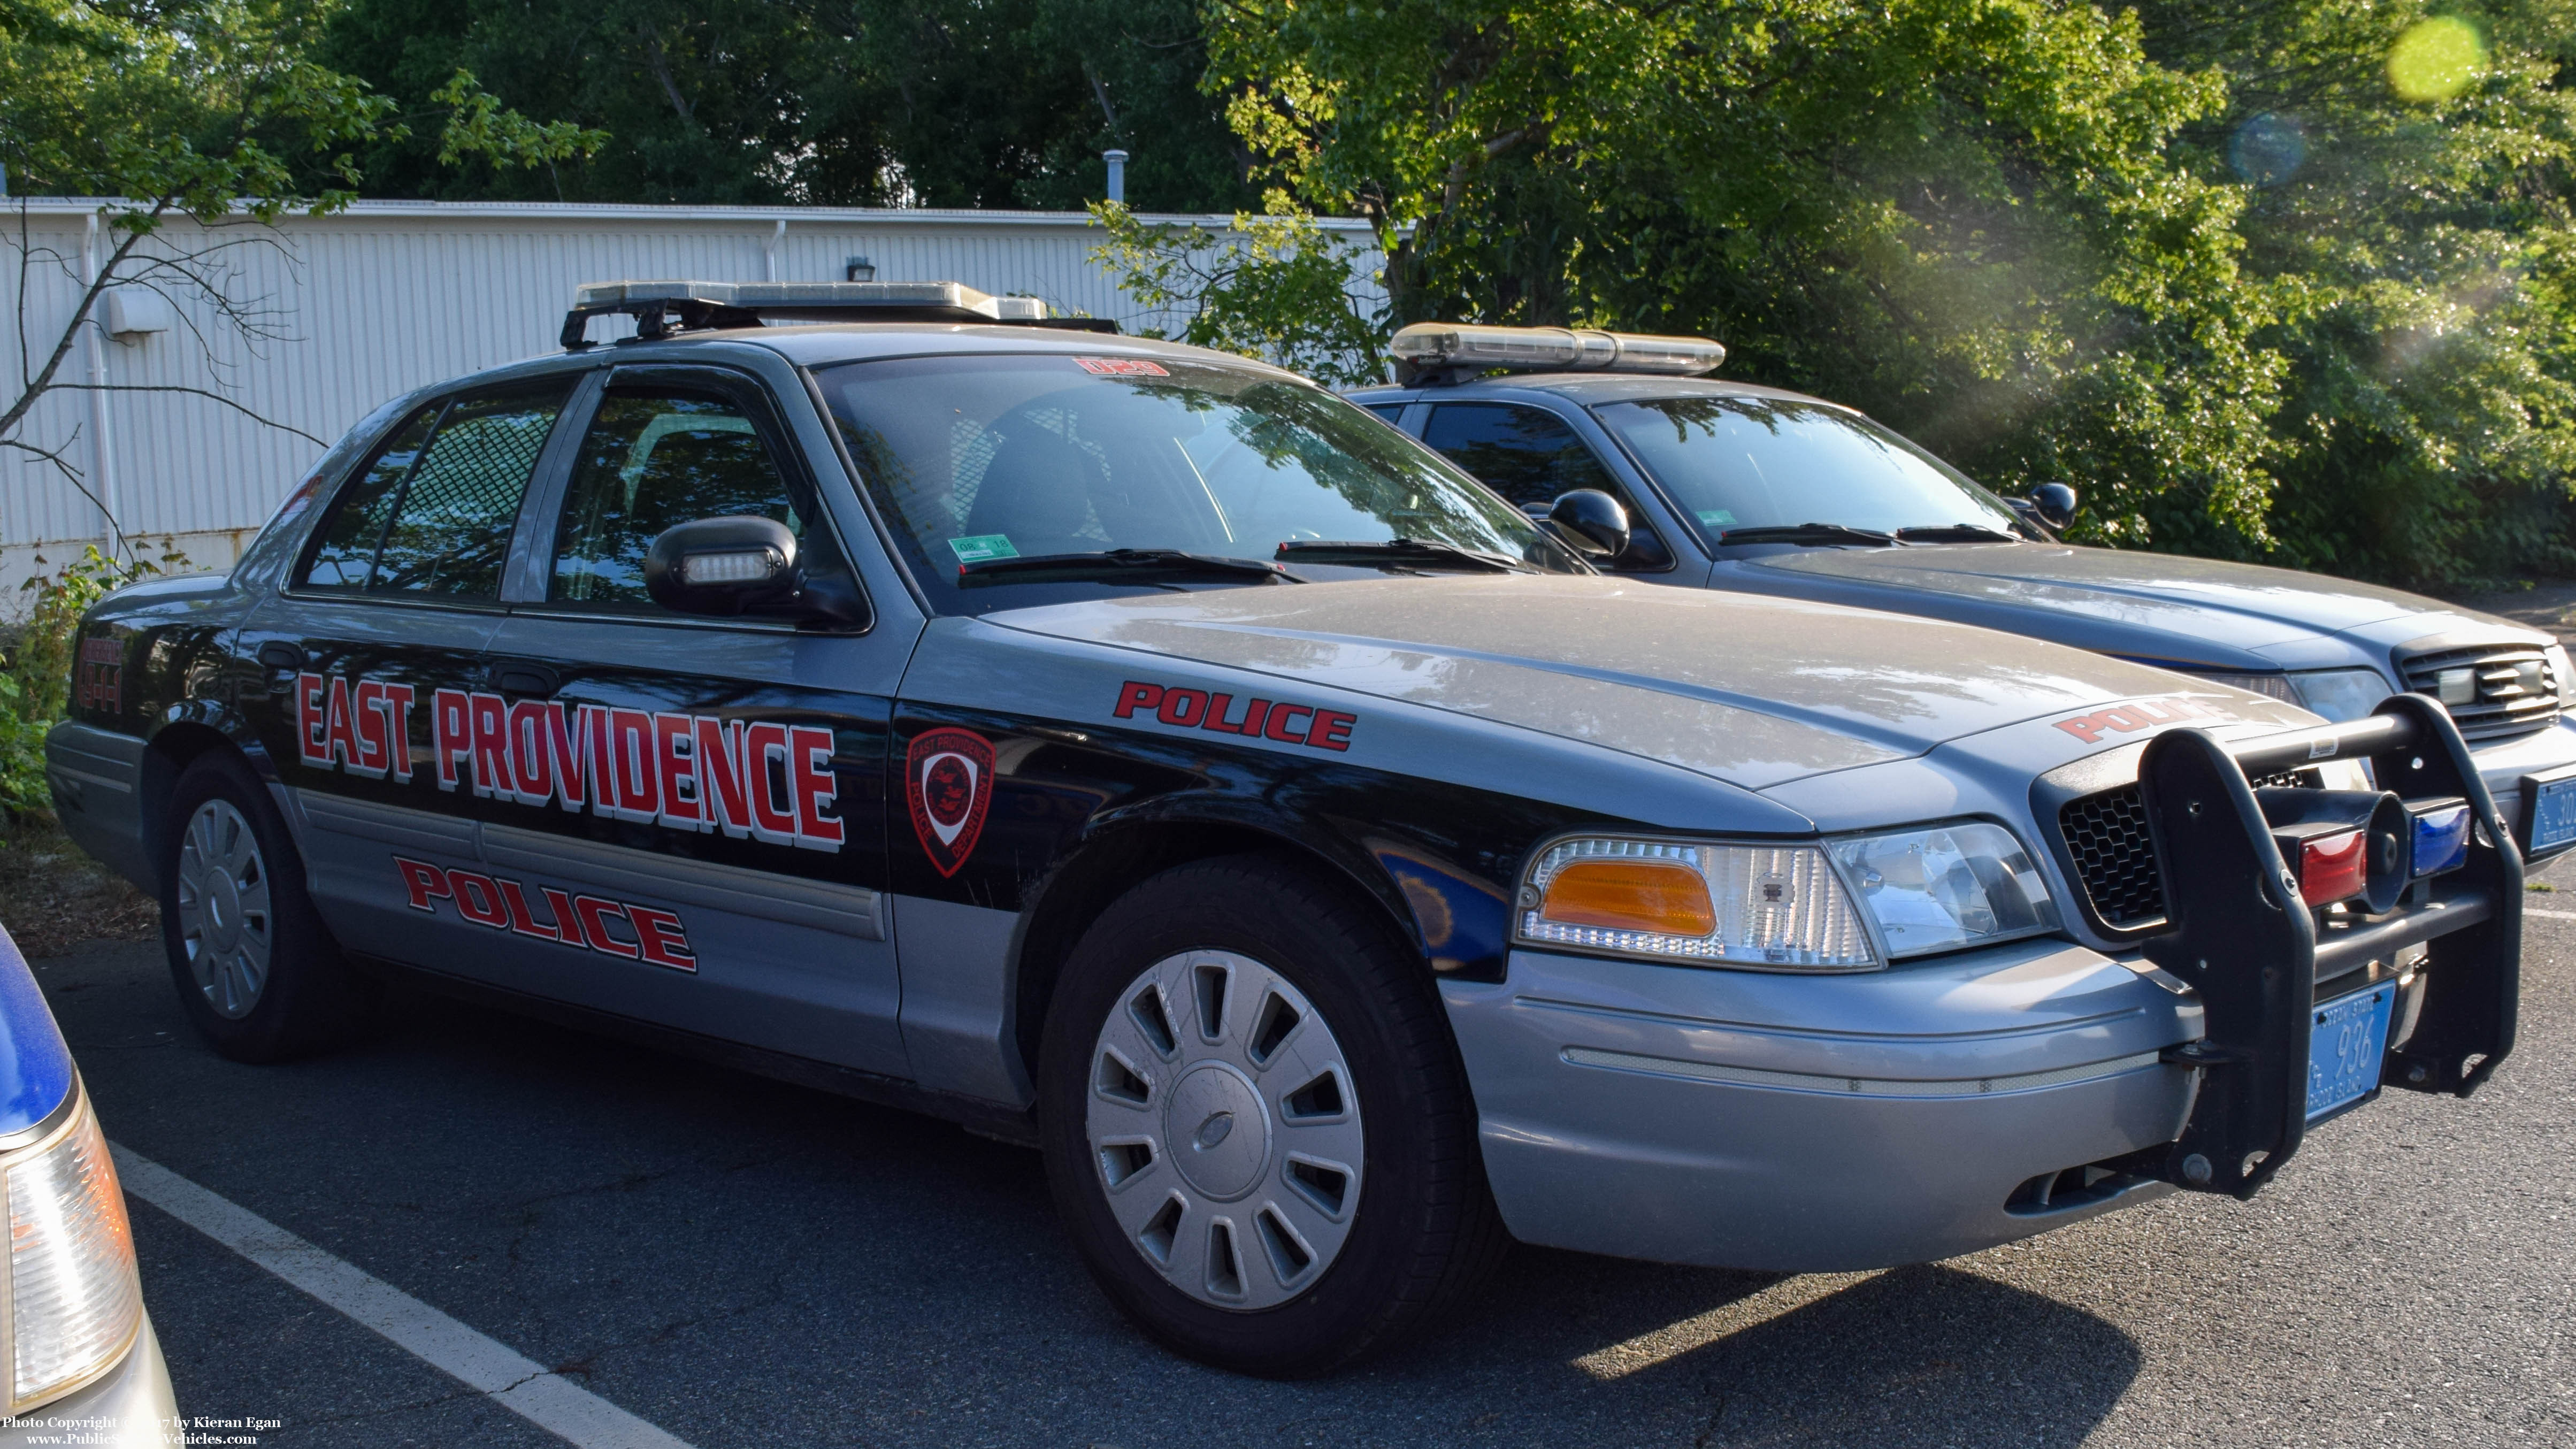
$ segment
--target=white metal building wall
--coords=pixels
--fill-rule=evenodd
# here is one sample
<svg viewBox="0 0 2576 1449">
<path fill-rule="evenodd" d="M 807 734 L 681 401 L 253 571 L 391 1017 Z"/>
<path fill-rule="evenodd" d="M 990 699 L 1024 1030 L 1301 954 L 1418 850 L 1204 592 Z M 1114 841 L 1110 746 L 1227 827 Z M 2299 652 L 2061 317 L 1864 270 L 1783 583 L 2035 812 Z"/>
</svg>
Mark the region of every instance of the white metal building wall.
<svg viewBox="0 0 2576 1449">
<path fill-rule="evenodd" d="M 364 201 L 332 217 L 285 217 L 273 229 L 244 220 L 207 230 L 184 220 L 165 228 L 166 246 L 183 251 L 223 243 L 235 299 L 257 299 L 281 336 L 258 344 L 223 326 L 205 304 L 186 305 L 174 330 L 113 341 L 86 337 L 66 360 L 61 380 L 86 383 L 92 347 L 115 385 L 211 389 L 327 444 L 384 400 L 447 377 L 554 349 L 563 314 L 578 283 L 623 278 L 839 280 L 850 257 L 869 257 L 878 280 L 955 280 L 991 293 L 1037 295 L 1066 310 L 1115 318 L 1130 331 L 1179 319 L 1142 315 L 1088 255 L 1103 237 L 1083 213 L 649 207 Z M 324 446 L 211 400 L 181 392 L 62 393 L 48 396 L 17 436 L 62 451 L 95 491 L 103 478 L 123 533 L 154 550 L 168 537 L 199 567 L 227 567 Z M 106 534 L 99 508 L 42 459 L 0 451 L 0 609 L 22 581 Z M 27 345 L 43 349 L 58 335 L 82 288 L 84 229 L 103 203 L 88 199 L 0 200 L 0 226 L 36 249 L 25 289 Z M 0 265 L 0 326 L 18 314 L 21 268 Z M 1337 221 L 1326 226 L 1365 246 L 1364 225 Z M 1222 216 L 1148 218 L 1225 229 Z M 15 357 L 0 357 L 15 384 Z M 102 228 L 99 255 L 114 244 Z"/>
</svg>

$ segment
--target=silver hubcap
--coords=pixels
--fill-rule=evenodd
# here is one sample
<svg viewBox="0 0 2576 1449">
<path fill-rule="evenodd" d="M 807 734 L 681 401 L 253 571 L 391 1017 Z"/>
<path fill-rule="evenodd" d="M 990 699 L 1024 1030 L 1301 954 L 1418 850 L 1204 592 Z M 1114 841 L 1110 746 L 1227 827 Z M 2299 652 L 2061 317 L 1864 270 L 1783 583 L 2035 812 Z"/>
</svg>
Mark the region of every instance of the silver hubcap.
<svg viewBox="0 0 2576 1449">
<path fill-rule="evenodd" d="M 1365 1141 L 1355 1094 L 1340 1047 L 1326 1022 L 1302 994 L 1259 962 L 1230 952 L 1193 951 L 1162 960 L 1128 984 L 1094 1042 L 1087 1137 L 1113 1215 L 1134 1248 L 1174 1286 L 1201 1303 L 1250 1312 L 1282 1304 L 1310 1288 L 1333 1262 L 1347 1238 L 1358 1200 Z"/>
<path fill-rule="evenodd" d="M 231 803 L 217 798 L 201 805 L 186 825 L 179 854 L 177 880 L 179 931 L 192 977 L 214 1011 L 228 1019 L 244 1018 L 257 1006 L 269 972 L 274 935 L 269 874 L 249 821 Z"/>
</svg>

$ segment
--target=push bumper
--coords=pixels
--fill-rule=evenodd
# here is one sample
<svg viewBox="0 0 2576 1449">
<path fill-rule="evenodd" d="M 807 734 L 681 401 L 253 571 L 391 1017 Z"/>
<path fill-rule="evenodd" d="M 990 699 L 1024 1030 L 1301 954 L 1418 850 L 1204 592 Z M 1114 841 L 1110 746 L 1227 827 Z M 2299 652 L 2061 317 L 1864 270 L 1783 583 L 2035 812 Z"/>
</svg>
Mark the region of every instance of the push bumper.
<svg viewBox="0 0 2576 1449">
<path fill-rule="evenodd" d="M 1517 950 L 1502 984 L 1444 983 L 1444 998 L 1478 1101 L 1487 1174 L 1508 1227 L 1525 1242 L 1652 1260 L 1789 1271 L 1851 1270 L 1944 1258 L 2035 1234 L 2171 1190 L 2134 1174 L 2086 1174 L 2083 1167 L 2172 1141 L 2191 1114 L 2198 1072 L 2161 1061 L 2161 1050 L 2202 1034 L 2198 1002 L 2172 977 L 2059 941 L 2020 943 L 1903 971 L 1823 978 L 1702 970 Z"/>
<path fill-rule="evenodd" d="M 2310 1121 L 2312 1029 L 2336 1021 L 2335 1000 L 2400 978 L 2392 963 L 2423 953 L 2403 974 L 2403 1025 L 2388 1031 L 2377 1083 L 2467 1097 L 2512 1051 L 2518 995 L 2521 860 L 2456 729 L 2431 701 L 2401 695 L 2368 719 L 2246 740 L 2176 728 L 2149 743 L 2138 780 L 2171 921 L 2130 963 L 2057 940 L 2030 941 L 1873 974 L 1775 975 L 1515 951 L 1502 984 L 1443 983 L 1445 1003 L 1477 1098 L 1486 1171 L 1506 1223 L 1523 1241 L 1629 1257 L 1785 1271 L 1852 1270 L 1949 1257 L 2043 1231 L 2178 1187 L 2250 1198 L 2298 1150 Z M 2362 756 L 2400 801 L 2468 803 L 2478 826 L 2462 863 L 2412 883 L 2378 913 L 2322 912 L 2303 900 L 2248 780 L 2334 756 Z M 2337 1112 L 2377 1094 L 2335 1098 Z"/>
<path fill-rule="evenodd" d="M 117 1368 L 101 1381 L 14 1419 L 0 1418 L 0 1449 L 20 1449 L 24 1446 L 72 1444 L 110 1446 L 114 1449 L 157 1449 L 182 1442 L 177 1430 L 178 1411 L 168 1369 L 148 1316 L 136 1339 Z"/>
</svg>

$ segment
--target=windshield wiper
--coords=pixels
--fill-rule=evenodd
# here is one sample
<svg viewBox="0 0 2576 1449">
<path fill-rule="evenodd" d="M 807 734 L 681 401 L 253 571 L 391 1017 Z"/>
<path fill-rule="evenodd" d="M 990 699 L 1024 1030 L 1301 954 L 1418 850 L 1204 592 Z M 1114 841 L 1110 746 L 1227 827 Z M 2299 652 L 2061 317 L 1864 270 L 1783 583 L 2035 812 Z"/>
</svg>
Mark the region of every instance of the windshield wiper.
<svg viewBox="0 0 2576 1449">
<path fill-rule="evenodd" d="M 1407 565 L 1431 568 L 1452 568 L 1478 572 L 1539 572 L 1536 568 L 1518 559 L 1429 540 L 1401 537 L 1383 541 L 1346 541 L 1294 540 L 1281 542 L 1274 554 L 1277 559 L 1322 563 L 1348 562 L 1365 566 Z"/>
<path fill-rule="evenodd" d="M 2018 536 L 1986 525 L 1960 523 L 1956 524 L 1910 526 L 1897 529 L 1894 536 L 1907 542 L 1951 543 L 2018 542 Z"/>
<path fill-rule="evenodd" d="M 1263 583 L 1302 583 L 1306 581 L 1272 562 L 1161 549 L 1119 548 L 1096 552 L 1005 557 L 960 564 L 958 580 L 961 587 L 1023 582 L 1155 580 L 1186 577 L 1248 579 Z"/>
<path fill-rule="evenodd" d="M 1715 539 L 1720 545 L 1765 542 L 1834 544 L 1853 543 L 1884 546 L 1898 542 L 1897 535 L 1832 523 L 1810 522 L 1801 524 L 1739 527 L 1722 530 Z"/>
</svg>

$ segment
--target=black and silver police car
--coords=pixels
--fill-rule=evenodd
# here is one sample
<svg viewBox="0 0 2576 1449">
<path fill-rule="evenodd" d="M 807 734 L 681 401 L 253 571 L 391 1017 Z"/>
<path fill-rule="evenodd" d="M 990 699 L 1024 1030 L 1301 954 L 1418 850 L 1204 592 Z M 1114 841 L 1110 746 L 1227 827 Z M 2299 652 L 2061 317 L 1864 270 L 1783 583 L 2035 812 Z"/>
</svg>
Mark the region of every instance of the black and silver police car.
<svg viewBox="0 0 2576 1449">
<path fill-rule="evenodd" d="M 1107 1293 L 1164 1343 L 1254 1373 L 1323 1372 L 1455 1303 L 1507 1239 L 1674 1261 L 1803 1271 L 1930 1260 L 2037 1233 L 2175 1189 L 2251 1195 L 2320 1124 L 2394 1087 L 2467 1096 L 2513 1045 L 2521 857 L 2451 718 L 2419 695 L 2331 724 L 2281 699 L 1981 629 L 1810 602 L 1663 588 L 1593 570 L 1625 544 L 1616 505 L 1580 491 L 1538 522 L 1362 410 L 1286 372 L 1204 350 L 1122 338 L 950 284 L 615 284 L 583 290 L 560 354 L 445 383 L 385 406 L 328 453 L 230 574 L 126 588 L 83 621 L 72 719 L 47 741 L 55 798 L 74 838 L 159 894 L 177 990 L 208 1042 L 246 1061 L 317 1050 L 355 1025 L 390 972 L 936 1114 L 1040 1146 L 1069 1232 Z M 590 343 L 600 313 L 635 316 L 632 340 Z"/>
</svg>

